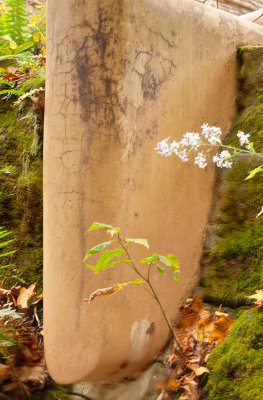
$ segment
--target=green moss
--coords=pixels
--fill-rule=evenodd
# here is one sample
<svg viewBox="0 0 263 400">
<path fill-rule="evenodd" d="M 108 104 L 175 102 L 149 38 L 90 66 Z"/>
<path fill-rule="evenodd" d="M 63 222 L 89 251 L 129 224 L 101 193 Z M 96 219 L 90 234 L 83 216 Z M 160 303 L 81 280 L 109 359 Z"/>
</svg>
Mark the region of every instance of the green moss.
<svg viewBox="0 0 263 400">
<path fill-rule="evenodd" d="M 232 307 L 236 307 L 248 303 L 246 296 L 263 287 L 263 218 L 256 218 L 263 205 L 263 174 L 258 174 L 251 180 L 245 180 L 250 170 L 262 164 L 263 160 L 253 156 L 240 156 L 235 161 L 232 168 L 226 173 L 225 178 L 227 185 L 224 202 L 217 220 L 217 234 L 219 238 L 215 246 L 210 252 L 210 268 L 202 283 L 206 289 L 205 300 Z M 240 130 L 250 134 L 251 139 L 257 152 L 263 152 L 263 102 L 255 95 L 258 82 L 263 82 L 261 69 L 263 57 L 263 49 L 257 47 L 256 66 L 260 63 L 260 71 L 254 79 L 250 70 L 255 60 L 250 48 L 242 49 L 245 62 L 242 66 L 243 71 L 241 75 L 246 77 L 244 87 L 253 91 L 250 100 L 255 102 L 244 109 L 237 119 L 227 140 L 228 144 L 239 147 L 237 133 Z M 245 102 L 251 93 L 246 92 L 244 96 Z"/>
<path fill-rule="evenodd" d="M 45 71 L 44 69 L 35 76 L 26 80 L 25 82 L 21 84 L 21 90 L 25 92 L 27 92 L 33 89 L 38 89 L 42 87 L 43 89 L 45 86 Z"/>
<path fill-rule="evenodd" d="M 255 309 L 242 313 L 236 322 L 228 338 L 213 351 L 208 361 L 207 365 L 210 372 L 206 389 L 209 400 L 261 400 L 263 391 L 263 313 Z"/>
<path fill-rule="evenodd" d="M 4 101 L 0 101 L 0 169 L 8 166 L 12 166 L 11 173 L 0 172 L 0 220 L 2 225 L 14 232 L 15 241 L 13 245 L 13 249 L 18 250 L 9 259 L 4 261 L 14 265 L 10 270 L 0 271 L 0 279 L 11 272 L 13 274 L 18 276 L 26 281 L 27 285 L 37 280 L 39 281 L 39 288 L 41 291 L 42 281 L 42 150 L 43 122 L 41 116 L 36 113 L 31 101 L 29 100 L 22 104 L 20 108 L 11 109 L 9 104 Z M 9 278 L 10 286 L 13 282 Z"/>
<path fill-rule="evenodd" d="M 233 308 L 249 302 L 245 296 L 252 294 L 255 290 L 263 287 L 263 218 L 256 218 L 263 204 L 263 182 L 262 177 L 259 173 L 253 180 L 245 181 L 248 171 L 256 165 L 254 159 L 240 159 L 226 175 L 227 183 L 227 190 L 225 199 L 218 221 L 218 233 L 219 239 L 211 254 L 210 267 L 207 276 L 203 279 L 203 284 L 206 288 L 206 293 L 207 299 L 217 304 L 222 303 Z"/>
</svg>

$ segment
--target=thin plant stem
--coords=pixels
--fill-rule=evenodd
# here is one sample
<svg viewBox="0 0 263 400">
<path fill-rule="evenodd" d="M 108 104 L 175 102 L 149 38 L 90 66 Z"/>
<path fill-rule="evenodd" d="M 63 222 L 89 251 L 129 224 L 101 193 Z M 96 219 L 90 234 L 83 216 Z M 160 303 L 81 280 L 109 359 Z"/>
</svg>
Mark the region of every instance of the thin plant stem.
<svg viewBox="0 0 263 400">
<path fill-rule="evenodd" d="M 246 153 L 252 155 L 254 155 L 262 159 L 263 159 L 263 155 L 262 153 L 252 152 L 248 150 L 242 149 L 237 148 L 233 146 L 221 144 L 216 145 L 212 145 L 207 143 L 201 143 L 201 146 L 204 146 L 212 148 L 217 147 L 219 147 L 233 150 L 237 152 L 237 153 L 231 156 L 231 157 L 241 153 Z"/>
<path fill-rule="evenodd" d="M 160 308 L 162 314 L 171 333 L 178 347 L 178 351 L 179 351 L 182 357 L 184 357 L 184 356 L 181 345 L 180 344 L 167 317 L 163 307 L 152 285 L 150 281 L 150 268 L 152 264 L 151 263 L 148 269 L 148 277 L 146 278 L 136 267 L 133 262 L 132 260 L 129 264 L 135 272 L 147 283 L 150 288 L 153 297 L 157 302 Z M 118 236 L 118 242 L 125 252 L 130 261 L 131 259 L 131 258 L 126 246 L 123 243 L 119 235 Z M 148 289 L 147 292 L 149 292 Z"/>
</svg>

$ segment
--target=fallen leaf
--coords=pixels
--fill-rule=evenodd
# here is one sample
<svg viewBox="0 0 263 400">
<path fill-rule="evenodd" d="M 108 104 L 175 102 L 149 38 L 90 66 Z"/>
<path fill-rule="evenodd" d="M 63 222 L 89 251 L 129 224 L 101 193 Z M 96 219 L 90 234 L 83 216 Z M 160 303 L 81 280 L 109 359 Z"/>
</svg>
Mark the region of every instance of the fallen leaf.
<svg viewBox="0 0 263 400">
<path fill-rule="evenodd" d="M 191 303 L 185 306 L 181 309 L 181 318 L 179 322 L 176 326 L 177 329 L 185 329 L 189 328 L 195 324 L 198 319 L 200 310 L 204 308 L 204 303 L 202 299 L 200 298 L 195 294 Z"/>
<path fill-rule="evenodd" d="M 257 290 L 256 293 L 250 296 L 245 296 L 248 298 L 258 300 L 263 300 L 263 290 Z"/>
<path fill-rule="evenodd" d="M 196 368 L 192 365 L 188 364 L 187 366 L 192 370 L 193 370 L 196 375 L 196 376 L 200 376 L 205 373 L 210 373 L 210 371 L 205 367 L 200 367 Z"/>
<path fill-rule="evenodd" d="M 163 389 L 169 391 L 177 391 L 181 384 L 182 383 L 178 380 L 171 378 L 157 384 L 156 389 Z"/>
<path fill-rule="evenodd" d="M 93 292 L 88 299 L 85 299 L 83 300 L 89 304 L 96 298 L 96 297 L 104 295 L 108 295 L 106 296 L 112 295 L 121 290 L 125 287 L 132 284 L 136 284 L 139 285 L 145 282 L 144 280 L 140 279 L 136 279 L 133 281 L 131 281 L 123 283 L 118 283 L 114 285 L 111 287 L 106 288 L 98 289 Z"/>
<path fill-rule="evenodd" d="M 35 289 L 37 282 L 34 282 L 36 283 L 30 285 L 28 289 L 27 289 L 23 287 L 20 291 L 17 300 L 17 306 L 22 309 L 26 309 L 28 306 L 28 302 L 31 297 L 36 294 Z"/>
<path fill-rule="evenodd" d="M 235 321 L 230 319 L 230 316 L 220 315 L 218 319 L 215 323 L 215 328 L 211 334 L 209 340 L 210 343 L 218 343 L 223 341 L 226 337 L 229 331 L 233 325 Z"/>
</svg>

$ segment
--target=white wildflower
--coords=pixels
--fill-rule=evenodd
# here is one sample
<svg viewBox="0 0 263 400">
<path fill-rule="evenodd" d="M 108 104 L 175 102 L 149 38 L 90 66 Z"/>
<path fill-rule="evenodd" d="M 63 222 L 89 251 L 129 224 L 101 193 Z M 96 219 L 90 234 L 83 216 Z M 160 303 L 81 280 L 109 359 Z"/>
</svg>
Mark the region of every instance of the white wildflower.
<svg viewBox="0 0 263 400">
<path fill-rule="evenodd" d="M 171 144 L 170 147 L 170 151 L 174 153 L 176 155 L 178 155 L 178 151 L 180 147 L 180 143 L 179 143 L 174 140 Z"/>
<path fill-rule="evenodd" d="M 238 130 L 237 136 L 239 139 L 240 144 L 242 147 L 245 143 L 247 145 L 251 144 L 249 142 L 248 136 L 249 137 L 251 136 L 248 134 L 243 133 L 245 132 L 239 131 Z"/>
<path fill-rule="evenodd" d="M 201 134 L 208 140 L 210 144 L 214 146 L 214 145 L 221 144 L 221 140 L 220 137 L 222 133 L 221 129 L 218 127 L 213 126 L 211 127 L 206 123 L 201 126 L 202 130 Z"/>
<path fill-rule="evenodd" d="M 185 162 L 189 161 L 188 154 L 186 149 L 184 149 L 178 152 L 178 157 L 184 162 Z"/>
<path fill-rule="evenodd" d="M 162 157 L 163 155 L 167 157 L 171 155 L 172 153 L 170 146 L 167 142 L 170 138 L 169 137 L 157 143 L 157 147 L 155 149 L 159 155 L 160 154 Z"/>
<path fill-rule="evenodd" d="M 195 165 L 196 163 L 199 167 L 200 168 L 205 168 L 207 165 L 207 161 L 206 157 L 203 153 L 203 151 L 201 152 L 199 152 L 197 156 L 195 158 Z"/>
<path fill-rule="evenodd" d="M 199 134 L 198 133 L 188 132 L 184 134 L 183 138 L 180 143 L 182 147 L 183 146 L 189 146 L 195 149 L 196 150 L 199 146 L 200 148 L 201 143 L 201 139 Z"/>
<path fill-rule="evenodd" d="M 213 157 L 213 162 L 216 163 L 217 167 L 222 168 L 231 168 L 232 166 L 232 162 L 228 161 L 231 157 L 231 155 L 228 150 L 224 150 L 219 153 L 215 154 L 217 155 Z"/>
</svg>

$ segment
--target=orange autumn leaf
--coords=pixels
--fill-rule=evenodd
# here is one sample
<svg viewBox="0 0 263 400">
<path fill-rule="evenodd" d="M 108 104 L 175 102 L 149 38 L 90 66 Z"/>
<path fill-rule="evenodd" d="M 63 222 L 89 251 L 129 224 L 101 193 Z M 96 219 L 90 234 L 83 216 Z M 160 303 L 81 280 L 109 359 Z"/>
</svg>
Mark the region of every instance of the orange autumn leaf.
<svg viewBox="0 0 263 400">
<path fill-rule="evenodd" d="M 181 383 L 179 380 L 173 379 L 171 378 L 169 379 L 159 383 L 156 387 L 156 389 L 163 389 L 169 391 L 178 391 L 176 390 L 180 387 Z"/>
<path fill-rule="evenodd" d="M 215 327 L 215 328 L 211 334 L 209 340 L 210 343 L 218 343 L 223 341 L 226 337 L 229 331 L 233 325 L 235 321 L 230 319 L 230 315 L 224 315 L 224 314 L 219 316 L 218 320 L 214 323 Z"/>
<path fill-rule="evenodd" d="M 31 297 L 36 294 L 35 289 L 37 282 L 34 282 L 36 283 L 30 285 L 27 289 L 23 287 L 20 291 L 17 300 L 17 306 L 22 309 L 26 309 L 28 306 L 28 302 Z"/>
<path fill-rule="evenodd" d="M 176 327 L 178 329 L 184 329 L 189 328 L 194 325 L 197 321 L 199 317 L 199 313 L 204 307 L 204 303 L 202 299 L 200 298 L 195 294 L 191 303 L 185 306 L 181 309 L 181 318 L 179 322 Z"/>
</svg>

